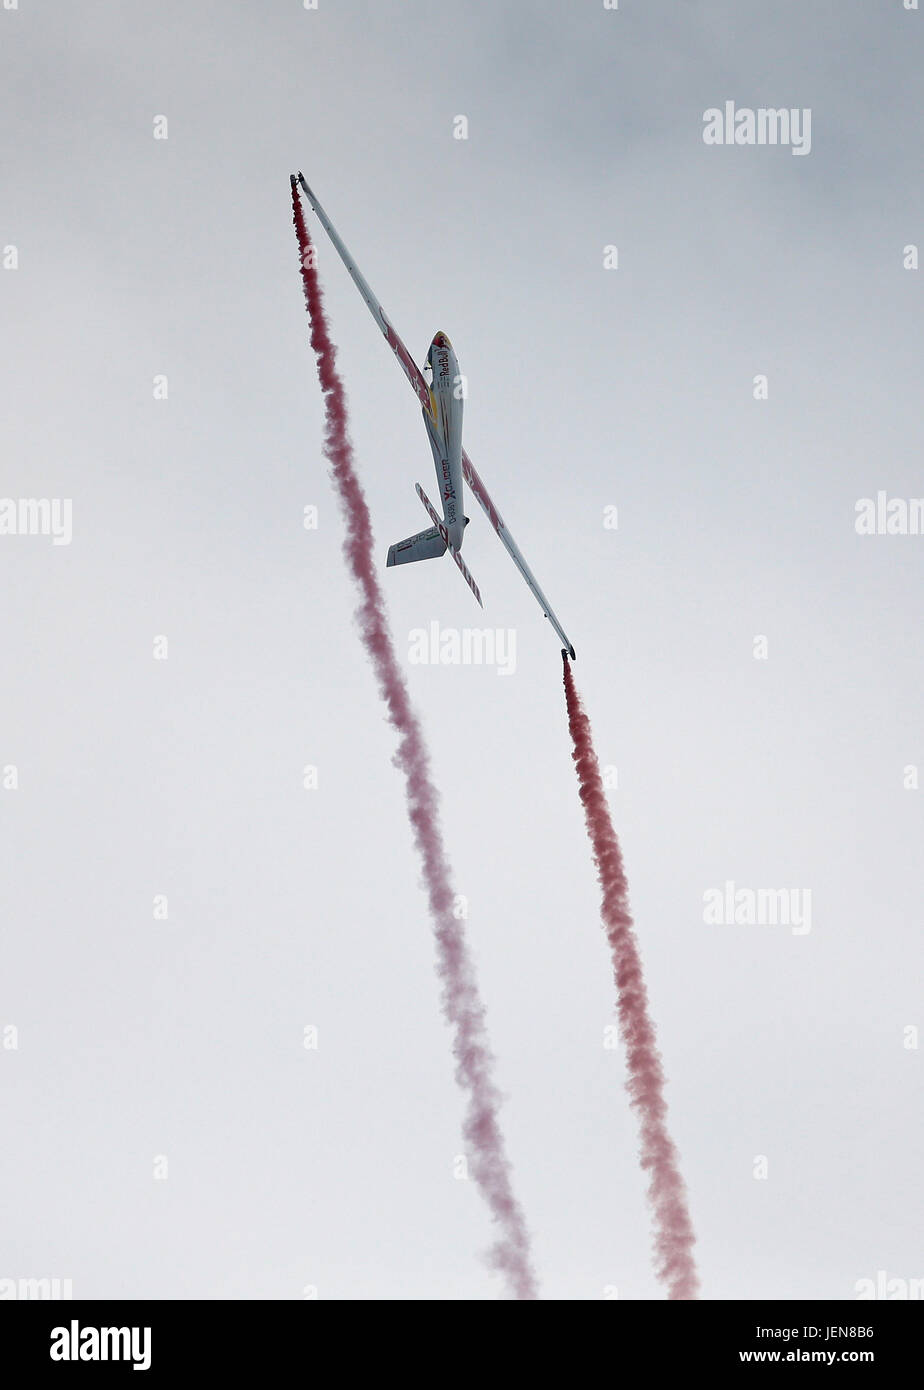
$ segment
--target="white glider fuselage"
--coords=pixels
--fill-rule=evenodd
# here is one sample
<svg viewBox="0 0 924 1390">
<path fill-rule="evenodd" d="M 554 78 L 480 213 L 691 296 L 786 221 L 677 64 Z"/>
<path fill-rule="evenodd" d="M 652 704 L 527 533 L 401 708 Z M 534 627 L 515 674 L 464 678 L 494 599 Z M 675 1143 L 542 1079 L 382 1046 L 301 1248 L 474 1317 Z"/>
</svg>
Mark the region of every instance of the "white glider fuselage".
<svg viewBox="0 0 924 1390">
<path fill-rule="evenodd" d="M 430 382 L 414 361 L 302 173 L 291 175 L 292 186 L 300 185 L 400 365 L 421 406 L 434 458 L 444 518 L 442 522 L 418 484 L 416 489 L 433 525 L 427 530 L 389 547 L 388 566 L 439 556 L 448 550 L 480 605 L 481 595 L 459 552 L 464 535 L 463 480 L 477 501 L 572 660 L 575 654 L 572 645 L 462 444 L 463 383 L 455 354 L 445 334 L 436 333 L 427 355 L 432 374 Z"/>
<path fill-rule="evenodd" d="M 444 520 L 450 543 L 457 549 L 461 548 L 464 534 L 462 451 L 463 385 L 457 358 L 448 337 L 439 331 L 434 337 L 428 352 L 426 378 L 429 374 L 430 408 L 422 411 L 433 456 Z"/>
</svg>

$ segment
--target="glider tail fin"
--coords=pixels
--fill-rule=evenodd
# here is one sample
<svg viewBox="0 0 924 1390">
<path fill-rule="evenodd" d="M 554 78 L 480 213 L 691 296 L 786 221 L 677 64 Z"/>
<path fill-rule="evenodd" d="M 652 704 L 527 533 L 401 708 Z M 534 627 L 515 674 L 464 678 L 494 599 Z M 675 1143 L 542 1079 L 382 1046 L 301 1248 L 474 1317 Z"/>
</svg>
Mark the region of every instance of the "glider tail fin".
<svg viewBox="0 0 924 1390">
<path fill-rule="evenodd" d="M 443 556 L 447 547 L 438 526 L 434 525 L 428 529 L 390 546 L 387 561 L 387 567 Z"/>
<path fill-rule="evenodd" d="M 479 588 L 456 547 L 449 540 L 445 527 L 426 494 L 418 482 L 416 489 L 423 506 L 433 521 L 444 543 L 445 548 L 449 550 L 453 560 L 475 597 L 480 607 L 484 607 Z"/>
</svg>

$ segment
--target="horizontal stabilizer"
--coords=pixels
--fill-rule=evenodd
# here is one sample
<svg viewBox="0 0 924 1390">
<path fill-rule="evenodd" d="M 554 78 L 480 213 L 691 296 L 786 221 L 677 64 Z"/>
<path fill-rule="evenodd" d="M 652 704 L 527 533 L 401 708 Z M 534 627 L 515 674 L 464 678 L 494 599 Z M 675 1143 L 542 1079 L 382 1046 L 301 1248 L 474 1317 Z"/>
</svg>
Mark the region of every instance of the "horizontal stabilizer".
<svg viewBox="0 0 924 1390">
<path fill-rule="evenodd" d="M 387 567 L 441 556 L 445 553 L 446 544 L 437 525 L 392 545 L 388 550 Z"/>
</svg>

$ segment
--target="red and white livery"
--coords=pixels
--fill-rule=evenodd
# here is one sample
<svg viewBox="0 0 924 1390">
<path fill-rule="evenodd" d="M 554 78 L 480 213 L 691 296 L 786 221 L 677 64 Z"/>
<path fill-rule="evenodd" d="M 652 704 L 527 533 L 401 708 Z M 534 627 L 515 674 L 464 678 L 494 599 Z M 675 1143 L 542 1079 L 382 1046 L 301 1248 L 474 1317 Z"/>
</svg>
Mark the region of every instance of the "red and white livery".
<svg viewBox="0 0 924 1390">
<path fill-rule="evenodd" d="M 462 445 L 462 425 L 464 384 L 452 345 L 445 333 L 437 332 L 430 345 L 424 371 L 419 368 L 410 355 L 301 172 L 296 178 L 396 357 L 420 403 L 433 456 L 442 511 L 442 520 L 418 483 L 417 492 L 434 525 L 389 547 L 387 564 L 391 566 L 441 556 L 448 550 L 480 605 L 481 595 L 460 553 L 468 520 L 463 511 L 463 483 L 467 484 L 534 595 L 570 657 L 575 659 L 574 649 Z"/>
</svg>

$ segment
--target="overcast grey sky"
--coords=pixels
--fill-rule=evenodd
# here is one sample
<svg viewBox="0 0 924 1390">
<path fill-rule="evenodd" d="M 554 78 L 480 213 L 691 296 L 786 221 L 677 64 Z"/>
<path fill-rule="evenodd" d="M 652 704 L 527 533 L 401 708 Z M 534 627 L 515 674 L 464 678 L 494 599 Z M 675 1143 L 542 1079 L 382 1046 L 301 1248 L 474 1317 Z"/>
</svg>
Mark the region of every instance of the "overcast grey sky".
<svg viewBox="0 0 924 1390">
<path fill-rule="evenodd" d="M 707 1298 L 852 1297 L 864 1277 L 920 1278 L 921 998 L 921 797 L 907 768 L 921 766 L 921 535 L 857 535 L 857 499 L 921 497 L 921 273 L 903 267 L 904 248 L 924 241 L 920 89 L 924 15 L 890 3 L 543 3 L 257 5 L 21 2 L 0 12 L 0 221 L 2 332 L 2 497 L 73 499 L 73 540 L 4 534 L 0 747 L 2 831 L 0 1278 L 70 1277 L 75 1296 L 398 1299 L 493 1299 L 503 1291 L 479 1258 L 491 1238 L 474 1186 L 453 1177 L 462 1113 L 433 970 L 433 946 L 388 729 L 351 621 L 354 596 L 339 554 L 342 532 L 321 452 L 322 412 L 299 283 L 287 176 L 301 167 L 418 361 L 438 328 L 449 333 L 468 380 L 465 444 L 578 649 L 577 675 L 605 765 L 619 769 L 610 801 L 626 864 Z M 312 218 L 397 645 L 428 737 L 503 1089 L 505 1132 L 546 1298 L 659 1298 L 622 1053 L 603 1046 L 615 999 L 569 749 L 556 639 L 471 498 L 465 556 L 486 600 L 483 615 L 448 562 L 384 570 L 387 545 L 426 525 L 412 486 L 434 481 L 419 410 L 353 286 Z M 704 144 L 703 112 L 724 105 L 812 110 L 812 149 Z M 513 630 L 517 667 L 411 665 L 410 634 L 431 624 Z M 812 928 L 705 922 L 704 895 L 732 880 L 738 888 L 798 889 Z"/>
</svg>

